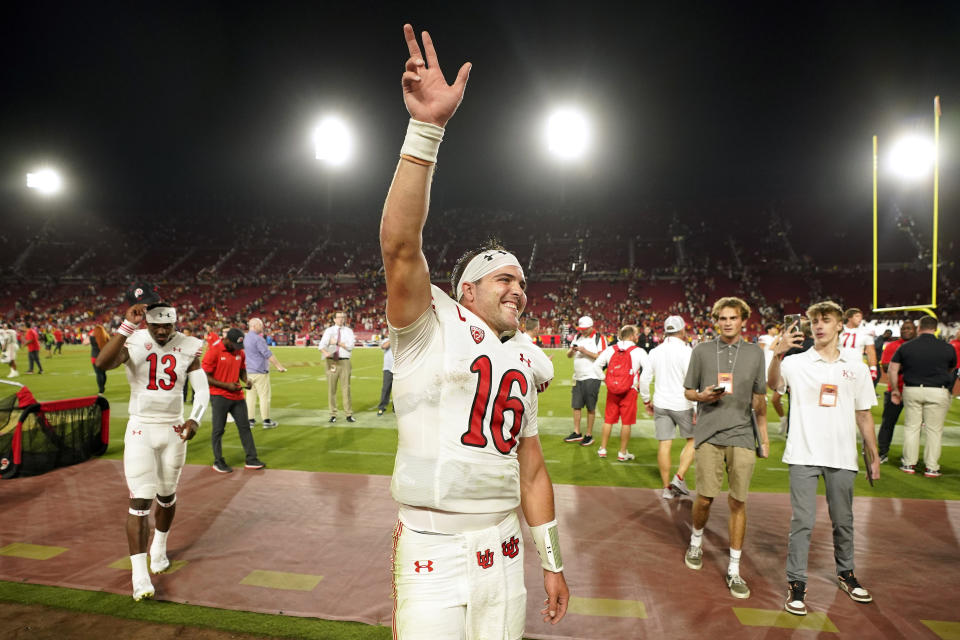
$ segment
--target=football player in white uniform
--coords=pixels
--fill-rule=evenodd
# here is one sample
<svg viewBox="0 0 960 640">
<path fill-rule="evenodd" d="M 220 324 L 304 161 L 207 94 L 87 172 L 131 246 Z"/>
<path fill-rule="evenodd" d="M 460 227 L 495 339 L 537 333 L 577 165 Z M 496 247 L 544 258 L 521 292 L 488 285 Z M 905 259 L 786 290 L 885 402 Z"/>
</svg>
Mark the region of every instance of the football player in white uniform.
<svg viewBox="0 0 960 640">
<path fill-rule="evenodd" d="M 527 600 L 523 577 L 523 543 L 515 508 L 521 506 L 541 559 L 547 596 L 543 619 L 555 624 L 564 616 L 570 596 L 563 574 L 552 488 L 537 434 L 537 394 L 531 357 L 521 360 L 517 347 L 500 341 L 516 329 L 526 301 L 524 272 L 513 254 L 492 245 L 464 256 L 452 273 L 456 301 L 433 284 L 422 248 L 422 231 L 427 218 L 430 184 L 444 127 L 462 100 L 470 65 L 463 65 L 452 87 L 446 84 L 430 36 L 423 31 L 424 57 L 410 24 L 403 27 L 410 55 L 402 79 L 404 100 L 411 117 L 398 166 L 384 207 L 380 235 L 387 285 L 387 316 L 395 355 L 394 400 L 400 438 L 390 491 L 401 507 L 394 537 L 394 632 L 396 638 L 522 638 Z"/>
<path fill-rule="evenodd" d="M 2 355 L 2 362 L 10 365 L 10 370 L 7 376 L 11 378 L 20 376 L 16 366 L 16 355 L 19 348 L 19 344 L 16 331 L 11 327 L 9 323 L 4 323 L 2 329 L 0 329 L 0 355 Z"/>
<path fill-rule="evenodd" d="M 160 573 L 171 566 L 166 551 L 166 541 L 175 514 L 176 489 L 186 454 L 186 442 L 195 436 L 205 409 L 209 404 L 209 388 L 205 373 L 199 368 L 203 341 L 180 333 L 175 330 L 176 311 L 147 287 L 135 287 L 132 299 L 141 301 L 125 310 L 125 319 L 113 337 L 103 346 L 95 365 L 107 371 L 124 363 L 130 387 L 129 417 L 124 440 L 124 469 L 130 498 L 126 529 L 132 568 L 133 598 L 137 601 L 154 596 L 154 588 L 148 572 L 147 551 L 149 536 L 148 518 L 152 501 L 156 497 L 155 530 L 150 550 L 150 571 Z M 183 415 L 183 385 L 188 378 L 195 392 L 192 413 L 185 422 Z M 136 329 L 146 319 L 147 329 Z"/>
<path fill-rule="evenodd" d="M 875 342 L 876 338 L 874 330 L 870 327 L 862 325 L 863 319 L 863 312 L 857 308 L 849 308 L 844 311 L 844 326 L 839 339 L 839 345 L 847 360 L 862 362 L 865 354 L 874 386 L 876 386 L 878 378 L 877 360 Z"/>
</svg>

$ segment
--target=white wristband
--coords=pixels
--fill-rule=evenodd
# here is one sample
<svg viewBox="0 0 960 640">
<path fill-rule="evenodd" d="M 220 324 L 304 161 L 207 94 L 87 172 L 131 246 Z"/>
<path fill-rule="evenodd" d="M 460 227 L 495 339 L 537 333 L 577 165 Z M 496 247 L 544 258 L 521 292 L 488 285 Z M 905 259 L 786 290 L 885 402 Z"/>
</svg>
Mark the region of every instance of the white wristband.
<svg viewBox="0 0 960 640">
<path fill-rule="evenodd" d="M 406 155 L 432 163 L 436 163 L 439 146 L 443 138 L 444 128 L 436 125 L 416 120 L 411 117 L 401 151 L 401 155 Z"/>
<path fill-rule="evenodd" d="M 563 571 L 563 563 L 559 543 L 558 524 L 556 518 L 550 522 L 541 525 L 529 527 L 531 531 L 543 569 L 556 573 Z"/>
<path fill-rule="evenodd" d="M 116 332 L 129 338 L 136 329 L 135 325 L 127 320 L 124 320 L 121 325 L 117 328 Z"/>
</svg>

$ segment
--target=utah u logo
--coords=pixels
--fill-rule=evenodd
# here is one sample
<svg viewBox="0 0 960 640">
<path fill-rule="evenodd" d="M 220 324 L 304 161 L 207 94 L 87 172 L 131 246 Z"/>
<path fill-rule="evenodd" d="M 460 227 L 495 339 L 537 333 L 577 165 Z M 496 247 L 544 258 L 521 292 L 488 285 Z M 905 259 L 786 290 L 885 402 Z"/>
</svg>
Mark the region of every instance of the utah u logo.
<svg viewBox="0 0 960 640">
<path fill-rule="evenodd" d="M 419 573 L 423 570 L 426 570 L 428 573 L 434 570 L 432 566 L 432 560 L 422 562 L 418 560 L 414 562 L 416 572 Z"/>
<path fill-rule="evenodd" d="M 487 569 L 493 566 L 494 562 L 494 554 L 490 549 L 486 549 L 482 554 L 480 551 L 476 551 L 478 565 L 483 569 Z"/>
<path fill-rule="evenodd" d="M 517 556 L 519 552 L 519 541 L 516 537 L 512 536 L 508 541 L 502 542 L 502 549 L 503 553 L 506 557 L 513 558 Z"/>
<path fill-rule="evenodd" d="M 475 342 L 475 343 L 479 344 L 484 338 L 485 334 L 484 330 L 478 327 L 471 325 L 470 330 L 471 336 Z"/>
</svg>

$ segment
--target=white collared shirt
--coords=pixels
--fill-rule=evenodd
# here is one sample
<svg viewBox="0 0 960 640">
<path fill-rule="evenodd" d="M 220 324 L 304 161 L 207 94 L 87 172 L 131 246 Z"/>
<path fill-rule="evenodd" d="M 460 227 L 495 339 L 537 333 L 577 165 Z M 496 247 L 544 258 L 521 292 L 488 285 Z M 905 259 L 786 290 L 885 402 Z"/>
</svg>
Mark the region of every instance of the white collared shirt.
<svg viewBox="0 0 960 640">
<path fill-rule="evenodd" d="M 348 346 L 338 348 L 338 355 L 340 359 L 345 359 L 350 358 L 355 342 L 354 334 L 353 330 L 346 326 L 338 327 L 334 325 L 325 330 L 318 347 L 328 357 L 332 356 L 333 346 L 337 344 L 337 337 L 339 331 L 339 342 Z"/>
<path fill-rule="evenodd" d="M 653 400 L 654 406 L 663 409 L 677 411 L 685 411 L 693 408 L 694 403 L 685 398 L 684 382 L 693 349 L 680 338 L 669 336 L 660 345 L 651 350 L 649 357 L 649 366 L 645 367 L 640 378 L 640 394 L 645 403 L 650 399 L 649 389 L 651 382 L 656 378 Z"/>
<path fill-rule="evenodd" d="M 790 393 L 790 429 L 782 461 L 788 464 L 819 466 L 858 471 L 858 460 L 856 411 L 869 409 L 878 404 L 868 367 L 860 360 L 850 358 L 842 349 L 837 360 L 828 363 L 814 348 L 805 352 L 786 357 L 781 364 L 781 377 Z M 836 406 L 821 406 L 821 393 L 823 384 L 836 385 Z"/>
</svg>

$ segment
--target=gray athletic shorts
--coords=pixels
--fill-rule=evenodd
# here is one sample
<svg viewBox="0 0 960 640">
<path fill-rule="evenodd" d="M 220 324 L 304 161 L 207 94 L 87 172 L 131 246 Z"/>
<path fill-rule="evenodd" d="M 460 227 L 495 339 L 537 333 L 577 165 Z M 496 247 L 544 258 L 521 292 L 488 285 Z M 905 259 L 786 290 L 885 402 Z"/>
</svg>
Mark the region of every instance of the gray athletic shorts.
<svg viewBox="0 0 960 640">
<path fill-rule="evenodd" d="M 684 411 L 672 410 L 654 407 L 654 415 L 655 437 L 658 440 L 671 440 L 675 438 L 676 429 L 679 428 L 679 435 L 683 438 L 694 438 L 693 408 Z"/>
<path fill-rule="evenodd" d="M 585 380 L 575 381 L 572 391 L 572 409 L 582 409 L 585 405 L 589 413 L 595 412 L 600 390 L 601 379 L 589 379 Z"/>
</svg>

